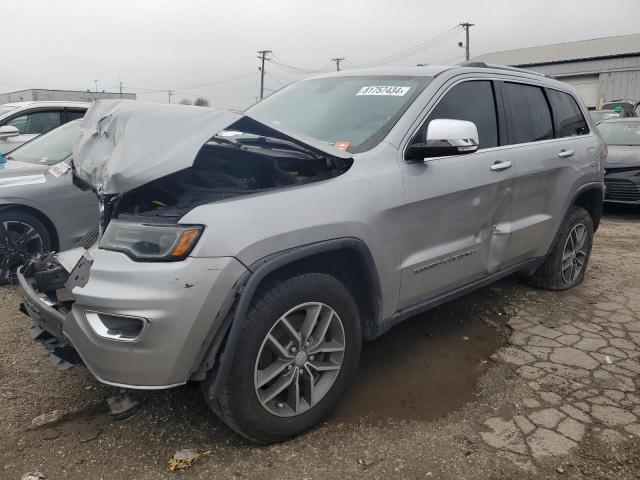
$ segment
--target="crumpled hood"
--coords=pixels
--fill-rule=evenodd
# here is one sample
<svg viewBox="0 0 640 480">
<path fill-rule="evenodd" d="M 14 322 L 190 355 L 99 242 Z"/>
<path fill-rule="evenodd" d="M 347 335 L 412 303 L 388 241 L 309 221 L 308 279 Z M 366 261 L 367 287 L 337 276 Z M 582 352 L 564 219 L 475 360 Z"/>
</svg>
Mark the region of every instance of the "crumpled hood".
<svg viewBox="0 0 640 480">
<path fill-rule="evenodd" d="M 640 167 L 640 146 L 628 146 L 608 145 L 608 153 L 606 161 L 606 168 L 617 168 L 636 167 Z"/>
<path fill-rule="evenodd" d="M 85 115 L 80 125 L 80 135 L 73 147 L 74 169 L 77 176 L 92 186 L 100 194 L 114 194 L 126 192 L 157 179 L 191 166 L 202 146 L 215 135 L 241 119 L 249 118 L 241 113 L 210 108 L 142 102 L 135 100 L 99 100 L 92 105 Z M 274 130 L 338 158 L 352 158 L 347 153 L 309 138 L 261 124 L 254 120 L 268 130 Z"/>
</svg>

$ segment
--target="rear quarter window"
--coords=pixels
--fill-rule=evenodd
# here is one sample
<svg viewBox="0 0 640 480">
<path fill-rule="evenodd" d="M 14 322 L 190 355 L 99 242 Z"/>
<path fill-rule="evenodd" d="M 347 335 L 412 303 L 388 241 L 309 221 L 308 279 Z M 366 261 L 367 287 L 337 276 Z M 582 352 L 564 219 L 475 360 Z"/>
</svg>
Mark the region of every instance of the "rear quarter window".
<svg viewBox="0 0 640 480">
<path fill-rule="evenodd" d="M 553 113 L 556 132 L 556 137 L 560 138 L 581 135 L 589 134 L 589 127 L 575 99 L 567 93 L 551 89 L 547 89 L 547 94 Z"/>
</svg>

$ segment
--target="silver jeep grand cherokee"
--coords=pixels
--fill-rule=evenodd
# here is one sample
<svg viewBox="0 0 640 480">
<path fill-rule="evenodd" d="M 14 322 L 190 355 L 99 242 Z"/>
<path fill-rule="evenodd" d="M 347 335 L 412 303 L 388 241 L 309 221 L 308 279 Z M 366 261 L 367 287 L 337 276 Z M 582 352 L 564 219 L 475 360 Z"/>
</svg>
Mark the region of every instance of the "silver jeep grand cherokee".
<svg viewBox="0 0 640 480">
<path fill-rule="evenodd" d="M 96 103 L 85 116 L 74 152 L 75 181 L 96 190 L 101 204 L 101 235 L 97 246 L 36 258 L 18 273 L 26 310 L 33 320 L 32 334 L 65 363 L 82 362 L 103 383 L 135 389 L 163 389 L 197 380 L 209 405 L 232 429 L 255 442 L 277 442 L 308 430 L 332 411 L 354 377 L 363 340 L 377 337 L 400 321 L 517 271 L 529 276 L 533 286 L 556 290 L 571 288 L 583 280 L 603 203 L 604 146 L 574 88 L 552 79 L 521 70 L 474 64 L 459 66 L 362 70 L 319 76 L 290 85 L 243 113 L 129 101 Z"/>
</svg>

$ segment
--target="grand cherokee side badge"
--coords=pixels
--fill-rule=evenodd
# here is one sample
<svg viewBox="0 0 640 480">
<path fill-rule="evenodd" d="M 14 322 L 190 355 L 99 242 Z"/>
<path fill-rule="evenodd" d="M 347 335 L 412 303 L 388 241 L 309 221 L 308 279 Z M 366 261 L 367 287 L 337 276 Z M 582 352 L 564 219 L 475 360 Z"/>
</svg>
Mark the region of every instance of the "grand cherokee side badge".
<svg viewBox="0 0 640 480">
<path fill-rule="evenodd" d="M 474 250 L 467 251 L 454 256 L 445 258 L 436 262 L 419 267 L 414 270 L 414 273 L 417 274 L 440 266 L 449 263 L 459 260 L 468 256 L 473 255 L 478 253 L 478 249 L 472 249 Z"/>
</svg>

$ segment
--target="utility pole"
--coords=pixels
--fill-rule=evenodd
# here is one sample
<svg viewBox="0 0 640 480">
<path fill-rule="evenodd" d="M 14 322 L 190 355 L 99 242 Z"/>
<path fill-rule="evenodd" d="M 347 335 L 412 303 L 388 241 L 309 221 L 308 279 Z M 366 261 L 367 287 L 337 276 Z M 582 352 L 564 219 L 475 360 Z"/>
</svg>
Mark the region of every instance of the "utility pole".
<svg viewBox="0 0 640 480">
<path fill-rule="evenodd" d="M 465 51 L 465 55 L 466 61 L 469 61 L 470 57 L 470 47 L 469 32 L 469 28 L 475 25 L 467 22 L 463 22 L 465 23 L 460 23 L 460 27 L 461 25 L 465 30 L 466 34 Z"/>
<path fill-rule="evenodd" d="M 332 58 L 331 60 L 335 62 L 336 64 L 336 71 L 340 71 L 340 62 L 345 60 L 345 58 Z"/>
<path fill-rule="evenodd" d="M 173 91 L 172 90 L 168 90 L 168 103 L 171 104 L 171 96 L 173 95 Z"/>
<path fill-rule="evenodd" d="M 95 87 L 95 92 L 98 93 L 98 79 L 94 79 Z"/>
<path fill-rule="evenodd" d="M 265 61 L 268 60 L 267 55 L 273 52 L 270 50 L 262 50 L 257 52 L 259 54 L 258 58 L 261 60 L 260 75 L 261 73 L 260 86 L 260 98 L 262 101 L 264 94 L 264 85 L 265 65 Z"/>
<path fill-rule="evenodd" d="M 121 81 L 119 83 L 119 87 L 120 97 L 122 100 L 123 96 L 123 82 Z"/>
</svg>

